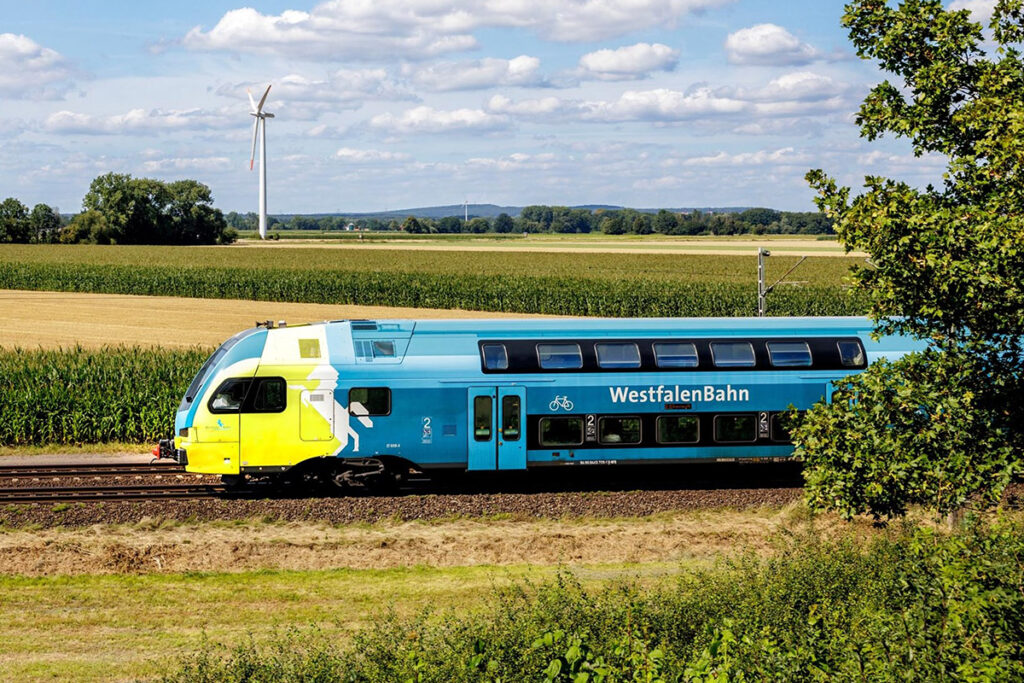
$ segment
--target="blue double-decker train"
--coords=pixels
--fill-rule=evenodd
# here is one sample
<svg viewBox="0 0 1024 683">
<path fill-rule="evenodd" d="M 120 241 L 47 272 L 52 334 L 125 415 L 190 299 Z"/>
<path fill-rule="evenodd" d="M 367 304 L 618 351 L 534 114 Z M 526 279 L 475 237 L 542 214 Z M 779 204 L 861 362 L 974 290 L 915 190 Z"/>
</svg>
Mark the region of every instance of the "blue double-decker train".
<svg viewBox="0 0 1024 683">
<path fill-rule="evenodd" d="M 698 319 L 548 319 L 381 321 L 359 320 L 290 325 L 266 324 L 240 333 L 223 344 L 202 367 L 178 408 L 174 439 L 161 442 L 160 453 L 186 464 L 188 470 L 238 479 L 297 471 L 345 486 L 387 482 L 410 471 L 448 469 L 468 471 L 517 470 L 539 467 L 773 459 L 790 457 L 792 447 L 781 416 L 792 406 L 802 411 L 830 394 L 833 381 L 862 370 L 882 355 L 893 359 L 921 345 L 904 337 L 870 338 L 871 323 L 863 318 L 706 318 Z"/>
</svg>

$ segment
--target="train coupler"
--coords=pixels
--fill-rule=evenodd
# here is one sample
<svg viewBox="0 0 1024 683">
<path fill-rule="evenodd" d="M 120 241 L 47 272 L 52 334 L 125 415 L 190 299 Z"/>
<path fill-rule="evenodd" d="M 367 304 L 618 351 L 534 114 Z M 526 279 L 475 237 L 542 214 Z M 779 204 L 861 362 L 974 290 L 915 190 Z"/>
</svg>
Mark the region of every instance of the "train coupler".
<svg viewBox="0 0 1024 683">
<path fill-rule="evenodd" d="M 182 465 L 188 465 L 186 450 L 174 448 L 174 439 L 162 439 L 158 441 L 158 445 L 152 449 L 152 453 L 155 459 L 167 459 L 172 460 Z"/>
</svg>

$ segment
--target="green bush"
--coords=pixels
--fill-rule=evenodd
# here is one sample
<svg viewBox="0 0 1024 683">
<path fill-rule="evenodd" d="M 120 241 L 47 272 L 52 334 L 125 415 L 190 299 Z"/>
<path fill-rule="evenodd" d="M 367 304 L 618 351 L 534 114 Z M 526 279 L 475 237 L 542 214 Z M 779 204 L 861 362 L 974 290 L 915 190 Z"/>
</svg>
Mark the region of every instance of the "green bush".
<svg viewBox="0 0 1024 683">
<path fill-rule="evenodd" d="M 143 443 L 166 437 L 172 432 L 174 412 L 188 385 L 210 352 L 202 349 L 181 350 L 108 347 L 95 350 L 0 350 L 0 416 L 0 445 L 72 444 L 120 441 Z"/>
<path fill-rule="evenodd" d="M 921 529 L 864 545 L 800 538 L 766 561 L 749 557 L 651 587 L 628 582 L 589 591 L 567 574 L 540 586 L 521 585 L 498 591 L 481 611 L 465 615 L 425 613 L 411 619 L 384 617 L 343 645 L 308 631 L 289 634 L 266 645 L 248 643 L 228 652 L 209 646 L 185 660 L 164 681 L 344 680 L 349 681 L 837 681 L 1024 680 L 1024 527 L 1000 521 L 991 527 L 977 523 L 952 536 Z"/>
</svg>

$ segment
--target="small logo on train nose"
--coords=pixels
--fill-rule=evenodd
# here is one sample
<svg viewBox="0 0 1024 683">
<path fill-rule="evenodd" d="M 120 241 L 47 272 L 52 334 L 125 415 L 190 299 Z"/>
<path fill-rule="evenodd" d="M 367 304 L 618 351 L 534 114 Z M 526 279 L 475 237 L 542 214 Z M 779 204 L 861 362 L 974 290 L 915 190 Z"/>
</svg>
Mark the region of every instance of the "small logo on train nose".
<svg viewBox="0 0 1024 683">
<path fill-rule="evenodd" d="M 216 423 L 219 430 L 225 430 L 229 429 L 222 421 L 221 419 L 218 419 Z"/>
</svg>

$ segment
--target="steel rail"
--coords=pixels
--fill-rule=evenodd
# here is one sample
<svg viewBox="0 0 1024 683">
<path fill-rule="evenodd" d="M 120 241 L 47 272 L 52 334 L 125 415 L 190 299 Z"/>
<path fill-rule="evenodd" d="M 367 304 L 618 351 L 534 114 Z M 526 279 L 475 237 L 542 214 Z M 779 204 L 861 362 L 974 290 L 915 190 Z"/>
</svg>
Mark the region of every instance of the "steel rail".
<svg viewBox="0 0 1024 683">
<path fill-rule="evenodd" d="M 228 488 L 222 485 L 184 484 L 165 484 L 143 485 L 135 484 L 126 486 L 51 487 L 36 488 L 18 487 L 0 488 L 0 503 L 50 502 L 107 501 L 134 500 L 160 500 L 174 498 L 203 498 L 221 496 L 230 493 Z"/>
</svg>

